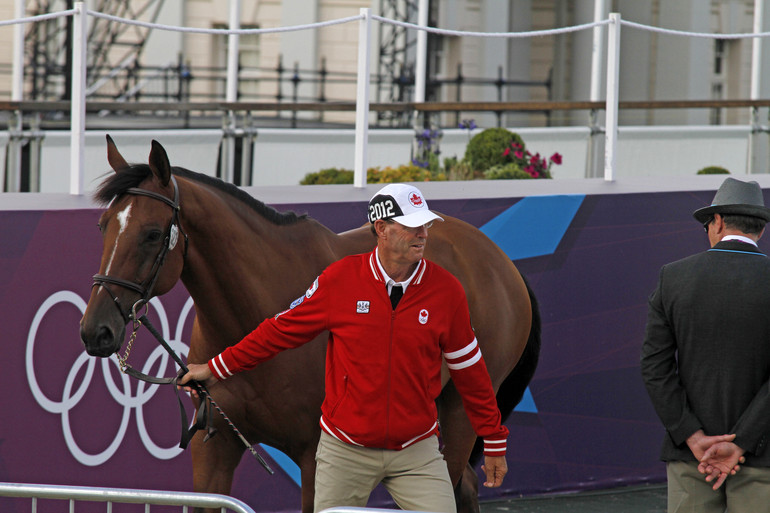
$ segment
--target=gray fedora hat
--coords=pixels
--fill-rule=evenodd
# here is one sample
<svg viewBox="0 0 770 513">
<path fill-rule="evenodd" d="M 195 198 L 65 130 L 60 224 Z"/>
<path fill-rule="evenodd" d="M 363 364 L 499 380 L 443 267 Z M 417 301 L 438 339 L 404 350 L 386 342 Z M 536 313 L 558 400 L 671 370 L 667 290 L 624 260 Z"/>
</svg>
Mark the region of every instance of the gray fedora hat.
<svg viewBox="0 0 770 513">
<path fill-rule="evenodd" d="M 761 188 L 756 181 L 744 182 L 728 177 L 719 188 L 710 206 L 698 209 L 693 214 L 694 218 L 703 224 L 715 214 L 731 214 L 742 215 L 760 218 L 766 222 L 770 222 L 770 209 L 765 207 Z"/>
</svg>

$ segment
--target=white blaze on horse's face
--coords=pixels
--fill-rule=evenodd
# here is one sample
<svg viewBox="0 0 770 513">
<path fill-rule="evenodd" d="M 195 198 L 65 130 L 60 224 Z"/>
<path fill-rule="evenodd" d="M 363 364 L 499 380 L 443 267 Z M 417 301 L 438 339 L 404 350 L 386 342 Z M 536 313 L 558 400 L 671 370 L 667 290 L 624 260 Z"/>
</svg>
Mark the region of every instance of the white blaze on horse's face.
<svg viewBox="0 0 770 513">
<path fill-rule="evenodd" d="M 118 243 L 128 224 L 128 219 L 129 221 L 132 205 L 133 204 L 129 204 L 126 208 L 119 212 L 116 217 L 119 223 L 120 228 L 113 247 L 112 252 L 104 275 L 109 275 L 109 274 L 113 260 L 117 251 Z"/>
</svg>

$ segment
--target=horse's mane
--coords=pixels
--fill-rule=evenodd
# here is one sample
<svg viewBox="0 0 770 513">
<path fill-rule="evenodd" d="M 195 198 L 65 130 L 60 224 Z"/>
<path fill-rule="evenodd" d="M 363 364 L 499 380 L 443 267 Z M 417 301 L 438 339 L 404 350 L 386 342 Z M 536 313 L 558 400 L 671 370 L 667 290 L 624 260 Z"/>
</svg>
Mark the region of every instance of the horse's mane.
<svg viewBox="0 0 770 513">
<path fill-rule="evenodd" d="M 245 204 L 269 221 L 277 225 L 286 225 L 293 224 L 307 217 L 305 214 L 299 215 L 293 212 L 280 212 L 253 197 L 234 185 L 213 177 L 179 167 L 172 167 L 172 174 L 190 179 L 212 187 L 231 196 Z M 128 188 L 136 187 L 152 173 L 148 164 L 135 164 L 116 173 L 111 173 L 98 187 L 94 195 L 94 201 L 103 206 L 109 204 L 113 198 L 126 192 Z"/>
</svg>

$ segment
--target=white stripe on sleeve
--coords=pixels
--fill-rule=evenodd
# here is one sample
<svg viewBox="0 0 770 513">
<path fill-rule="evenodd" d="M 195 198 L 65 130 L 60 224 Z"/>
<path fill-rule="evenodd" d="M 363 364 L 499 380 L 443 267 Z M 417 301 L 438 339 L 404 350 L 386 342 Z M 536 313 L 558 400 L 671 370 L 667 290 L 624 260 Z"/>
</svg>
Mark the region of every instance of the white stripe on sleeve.
<svg viewBox="0 0 770 513">
<path fill-rule="evenodd" d="M 466 355 L 478 347 L 478 343 L 476 338 L 474 338 L 473 341 L 463 348 L 459 350 L 448 353 L 443 353 L 446 360 L 456 359 Z"/>
<path fill-rule="evenodd" d="M 484 451 L 487 453 L 498 453 L 503 454 L 506 452 L 507 442 L 505 439 L 499 440 L 488 440 L 484 439 Z"/>
<path fill-rule="evenodd" d="M 481 358 L 481 353 L 477 352 L 471 359 L 455 364 L 447 362 L 447 365 L 450 370 L 457 370 L 466 368 L 478 362 Z"/>
<path fill-rule="evenodd" d="M 450 370 L 457 370 L 469 367 L 479 361 L 482 355 L 476 338 L 474 338 L 472 342 L 459 350 L 447 353 L 442 353 Z M 462 359 L 470 354 L 470 358 Z"/>
<path fill-rule="evenodd" d="M 221 354 L 219 354 L 210 361 L 212 361 L 212 365 L 219 376 L 223 379 L 230 377 L 233 375 L 229 370 L 225 364 Z"/>
</svg>

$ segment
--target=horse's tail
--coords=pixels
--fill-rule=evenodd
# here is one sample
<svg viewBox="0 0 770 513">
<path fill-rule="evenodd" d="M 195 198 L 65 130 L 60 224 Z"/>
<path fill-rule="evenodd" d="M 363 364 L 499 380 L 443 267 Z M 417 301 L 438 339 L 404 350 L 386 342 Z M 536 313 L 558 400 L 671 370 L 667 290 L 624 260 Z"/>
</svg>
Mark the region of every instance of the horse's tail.
<svg viewBox="0 0 770 513">
<path fill-rule="evenodd" d="M 504 422 L 516 406 L 522 399 L 528 385 L 534 375 L 538 364 L 541 345 L 541 319 L 538 302 L 528 282 L 522 274 L 529 295 L 532 312 L 532 319 L 529 337 L 519 361 L 500 386 L 496 395 L 497 403 L 502 416 Z M 470 458 L 470 464 L 475 467 L 483 453 L 483 442 L 480 438 L 475 445 Z"/>
<path fill-rule="evenodd" d="M 502 383 L 497 393 L 497 402 L 504 422 L 522 399 L 528 385 L 533 377 L 538 364 L 541 345 L 541 319 L 538 302 L 528 282 L 524 279 L 530 299 L 532 314 L 532 320 L 529 338 L 522 354 L 516 365 Z"/>
</svg>

